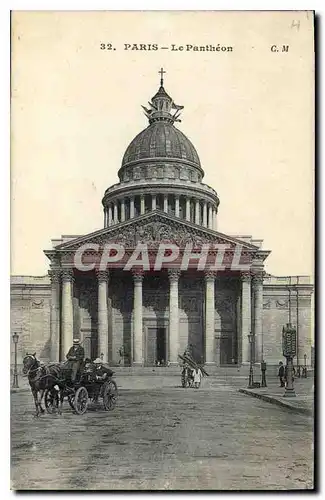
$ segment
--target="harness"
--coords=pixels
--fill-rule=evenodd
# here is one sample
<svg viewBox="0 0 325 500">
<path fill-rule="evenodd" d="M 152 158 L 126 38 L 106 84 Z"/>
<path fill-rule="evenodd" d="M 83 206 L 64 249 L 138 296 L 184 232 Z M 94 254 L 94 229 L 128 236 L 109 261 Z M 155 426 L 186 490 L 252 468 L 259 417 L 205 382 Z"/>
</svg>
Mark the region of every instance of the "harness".
<svg viewBox="0 0 325 500">
<path fill-rule="evenodd" d="M 28 376 L 30 382 L 34 383 L 37 382 L 41 381 L 43 379 L 51 377 L 53 379 L 58 382 L 61 382 L 63 379 L 58 378 L 50 372 L 49 367 L 46 365 L 41 366 L 39 362 L 35 357 L 34 355 L 28 355 L 23 359 L 30 358 L 34 360 L 34 364 L 28 369 L 25 375 L 26 376 Z M 35 372 L 35 376 L 31 378 L 31 373 L 32 373 Z M 40 372 L 41 377 L 37 375 L 37 372 Z M 36 362 L 36 368 L 32 368 L 34 367 Z"/>
</svg>

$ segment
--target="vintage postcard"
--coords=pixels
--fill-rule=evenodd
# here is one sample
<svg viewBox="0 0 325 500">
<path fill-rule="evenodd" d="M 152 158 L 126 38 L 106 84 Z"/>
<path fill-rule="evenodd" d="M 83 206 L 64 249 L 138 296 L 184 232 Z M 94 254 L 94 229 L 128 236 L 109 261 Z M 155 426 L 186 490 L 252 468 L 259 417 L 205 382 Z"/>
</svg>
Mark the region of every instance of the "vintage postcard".
<svg viewBox="0 0 325 500">
<path fill-rule="evenodd" d="M 310 11 L 166 11 L 162 12 L 138 11 L 13 11 L 12 15 L 11 66 L 11 219 L 12 245 L 11 268 L 11 488 L 15 490 L 310 490 L 314 488 L 314 193 L 314 13 Z"/>
</svg>

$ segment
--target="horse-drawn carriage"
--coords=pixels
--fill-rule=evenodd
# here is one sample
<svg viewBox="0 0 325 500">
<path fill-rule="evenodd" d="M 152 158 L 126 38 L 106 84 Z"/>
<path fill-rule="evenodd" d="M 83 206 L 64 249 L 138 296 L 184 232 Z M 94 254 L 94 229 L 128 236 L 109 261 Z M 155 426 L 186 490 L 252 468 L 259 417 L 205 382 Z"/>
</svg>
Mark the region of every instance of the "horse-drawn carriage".
<svg viewBox="0 0 325 500">
<path fill-rule="evenodd" d="M 44 394 L 45 409 L 49 413 L 60 412 L 65 397 L 74 412 L 80 415 L 85 413 L 90 402 L 97 403 L 102 399 L 103 408 L 107 411 L 113 410 L 117 402 L 118 392 L 116 383 L 112 378 L 114 373 L 105 363 L 95 363 L 89 360 L 83 363 L 80 369 L 79 375 L 74 383 L 71 380 L 71 370 L 67 368 L 67 363 L 52 363 L 48 365 L 42 365 L 35 355 L 27 355 L 24 359 L 24 367 L 23 372 L 28 376 L 35 402 L 36 410 L 36 415 L 44 412 L 41 403 Z"/>
<path fill-rule="evenodd" d="M 107 411 L 113 410 L 116 405 L 118 392 L 116 383 L 112 378 L 114 372 L 107 368 L 103 370 L 103 365 L 96 366 L 95 363 L 89 362 L 84 365 L 79 378 L 73 385 L 66 382 L 63 384 L 58 392 L 55 386 L 46 390 L 44 396 L 45 406 L 48 413 L 52 413 L 57 410 L 59 405 L 61 405 L 66 397 L 70 406 L 76 413 L 81 415 L 86 412 L 89 402 L 97 403 L 102 399 L 103 408 Z"/>
<path fill-rule="evenodd" d="M 179 355 L 179 358 L 182 360 L 183 364 L 181 374 L 181 381 L 182 387 L 186 388 L 187 387 L 193 387 L 194 385 L 194 381 L 193 370 L 201 370 L 203 376 L 209 376 L 208 374 L 202 366 L 195 362 L 191 355 L 183 353 L 185 354 L 183 356 Z"/>
</svg>

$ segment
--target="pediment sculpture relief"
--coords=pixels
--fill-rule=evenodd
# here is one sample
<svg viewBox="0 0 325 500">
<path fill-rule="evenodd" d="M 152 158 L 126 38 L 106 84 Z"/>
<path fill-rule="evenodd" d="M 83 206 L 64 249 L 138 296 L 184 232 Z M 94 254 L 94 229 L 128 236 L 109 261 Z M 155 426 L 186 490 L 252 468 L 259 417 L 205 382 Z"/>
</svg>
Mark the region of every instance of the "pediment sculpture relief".
<svg viewBox="0 0 325 500">
<path fill-rule="evenodd" d="M 200 248 L 204 244 L 208 243 L 213 244 L 225 244 L 231 247 L 235 246 L 235 242 L 230 242 L 220 237 L 212 235 L 205 231 L 198 228 L 194 228 L 189 225 L 176 223 L 174 220 L 166 221 L 165 217 L 158 217 L 155 220 L 138 222 L 133 223 L 125 227 L 116 227 L 95 236 L 89 235 L 89 239 L 84 238 L 82 243 L 69 246 L 65 250 L 72 251 L 84 244 L 98 244 L 102 246 L 109 243 L 123 244 L 127 248 L 135 248 L 138 243 L 145 243 L 150 248 L 154 249 L 158 247 L 159 243 L 172 243 L 184 248 L 186 244 L 192 244 L 194 248 L 196 247 Z"/>
</svg>

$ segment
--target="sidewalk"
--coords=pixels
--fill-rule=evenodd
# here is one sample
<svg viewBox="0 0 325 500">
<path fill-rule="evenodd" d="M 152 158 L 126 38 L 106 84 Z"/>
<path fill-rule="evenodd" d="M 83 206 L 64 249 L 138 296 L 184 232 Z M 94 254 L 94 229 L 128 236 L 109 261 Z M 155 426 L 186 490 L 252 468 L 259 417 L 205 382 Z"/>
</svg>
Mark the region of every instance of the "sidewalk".
<svg viewBox="0 0 325 500">
<path fill-rule="evenodd" d="M 245 388 L 240 388 L 239 391 L 244 394 L 261 399 L 267 402 L 281 406 L 293 412 L 313 416 L 314 412 L 314 378 L 311 377 L 306 379 L 298 378 L 294 380 L 294 386 L 296 397 L 284 397 L 285 389 L 279 386 L 279 381 L 271 380 L 267 382 L 267 388 L 262 388 L 251 389 Z"/>
</svg>

